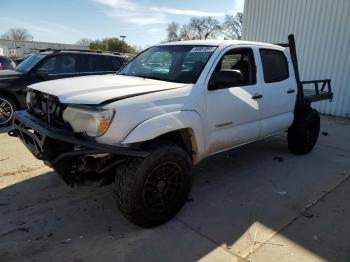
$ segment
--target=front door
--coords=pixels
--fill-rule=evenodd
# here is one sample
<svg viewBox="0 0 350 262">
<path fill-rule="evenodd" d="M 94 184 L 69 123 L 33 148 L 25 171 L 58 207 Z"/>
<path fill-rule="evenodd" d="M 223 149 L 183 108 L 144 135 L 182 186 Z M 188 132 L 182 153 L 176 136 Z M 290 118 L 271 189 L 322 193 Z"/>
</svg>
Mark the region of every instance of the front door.
<svg viewBox="0 0 350 262">
<path fill-rule="evenodd" d="M 32 75 L 31 82 L 37 82 L 46 81 L 64 78 L 78 76 L 79 74 L 77 59 L 75 54 L 58 54 L 49 56 L 46 60 L 41 63 L 36 70 Z M 42 70 L 46 73 L 43 75 L 39 75 L 38 72 Z"/>
<path fill-rule="evenodd" d="M 256 69 L 253 50 L 249 48 L 237 48 L 226 51 L 217 64 L 212 76 L 218 71 L 228 69 L 239 70 L 243 77 L 242 83 L 236 86 L 222 87 L 224 88 L 217 87 L 213 90 L 207 90 L 206 100 L 207 112 L 208 150 L 209 154 L 230 148 L 259 138 L 260 130 L 260 121 L 262 110 L 262 104 L 263 98 L 261 85 L 257 84 Z"/>
</svg>

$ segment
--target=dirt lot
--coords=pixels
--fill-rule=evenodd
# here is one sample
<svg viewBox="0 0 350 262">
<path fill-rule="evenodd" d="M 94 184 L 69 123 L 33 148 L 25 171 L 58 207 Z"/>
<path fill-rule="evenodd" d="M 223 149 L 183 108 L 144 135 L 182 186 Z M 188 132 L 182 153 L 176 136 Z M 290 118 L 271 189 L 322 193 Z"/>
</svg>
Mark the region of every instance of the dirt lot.
<svg viewBox="0 0 350 262">
<path fill-rule="evenodd" d="M 145 230 L 131 224 L 120 215 L 113 200 L 110 186 L 95 188 L 71 188 L 65 185 L 54 172 L 32 157 L 17 139 L 8 137 L 4 128 L 0 130 L 0 261 L 188 261 L 350 261 L 350 178 L 350 121 L 338 118 L 323 117 L 320 139 L 313 152 L 305 156 L 296 156 L 288 153 L 284 133 L 207 159 L 195 168 L 195 182 L 189 201 L 175 219 L 158 228 Z"/>
</svg>

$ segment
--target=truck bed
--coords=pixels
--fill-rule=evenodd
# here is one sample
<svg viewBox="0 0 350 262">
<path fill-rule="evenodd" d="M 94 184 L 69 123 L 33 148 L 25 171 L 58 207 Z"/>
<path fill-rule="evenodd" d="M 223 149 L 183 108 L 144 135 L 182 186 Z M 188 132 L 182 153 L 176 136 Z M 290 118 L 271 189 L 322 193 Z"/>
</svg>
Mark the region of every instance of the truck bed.
<svg viewBox="0 0 350 262">
<path fill-rule="evenodd" d="M 309 103 L 314 102 L 325 100 L 329 100 L 331 101 L 333 97 L 333 94 L 331 90 L 331 84 L 330 86 L 331 80 L 330 79 L 326 79 L 322 80 L 301 81 L 299 82 L 302 86 L 303 95 L 302 93 L 302 99 Z"/>
</svg>

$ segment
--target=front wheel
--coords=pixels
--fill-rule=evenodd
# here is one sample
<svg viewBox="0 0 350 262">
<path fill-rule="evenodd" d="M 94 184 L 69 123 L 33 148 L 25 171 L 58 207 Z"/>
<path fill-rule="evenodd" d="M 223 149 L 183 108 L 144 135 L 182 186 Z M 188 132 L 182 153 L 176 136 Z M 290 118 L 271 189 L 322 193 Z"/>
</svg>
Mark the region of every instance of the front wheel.
<svg viewBox="0 0 350 262">
<path fill-rule="evenodd" d="M 118 167 L 114 187 L 114 193 L 117 204 L 122 214 L 130 221 L 142 227 L 153 227 L 164 223 L 174 217 L 184 204 L 190 191 L 192 184 L 192 176 L 191 171 L 192 167 L 192 163 L 188 153 L 178 146 L 171 144 L 159 146 L 151 151 L 151 154 L 145 159 L 131 159 L 127 161 L 123 165 Z"/>
<path fill-rule="evenodd" d="M 5 126 L 11 123 L 12 118 L 15 110 L 16 110 L 16 105 L 14 101 L 10 98 L 6 96 L 0 95 L 0 127 Z"/>
<path fill-rule="evenodd" d="M 317 141 L 319 135 L 320 125 L 320 118 L 318 113 L 316 110 L 309 108 L 311 109 L 307 109 L 301 110 L 296 112 L 294 121 L 291 127 L 289 128 L 287 137 L 289 150 L 293 153 L 298 154 L 306 154 L 310 152 L 313 148 Z"/>
</svg>

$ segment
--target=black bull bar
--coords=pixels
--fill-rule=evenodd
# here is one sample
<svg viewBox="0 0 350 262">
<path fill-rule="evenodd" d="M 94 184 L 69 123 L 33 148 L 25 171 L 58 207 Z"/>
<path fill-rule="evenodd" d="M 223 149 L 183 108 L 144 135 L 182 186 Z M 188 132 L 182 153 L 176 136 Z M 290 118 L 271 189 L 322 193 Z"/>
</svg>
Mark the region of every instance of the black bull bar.
<svg viewBox="0 0 350 262">
<path fill-rule="evenodd" d="M 52 163 L 58 162 L 61 158 L 91 154 L 108 153 L 121 156 L 128 156 L 144 158 L 150 154 L 145 151 L 103 144 L 93 141 L 83 137 L 79 137 L 71 131 L 57 128 L 50 126 L 45 122 L 32 115 L 26 111 L 18 111 L 14 113 L 12 125 L 13 129 L 7 133 L 14 137 L 18 137 L 36 158 L 42 160 L 46 160 Z M 49 141 L 53 141 L 69 145 L 72 150 L 53 155 L 48 152 L 55 150 L 47 145 Z M 78 147 L 79 145 L 79 150 L 73 150 Z"/>
</svg>

